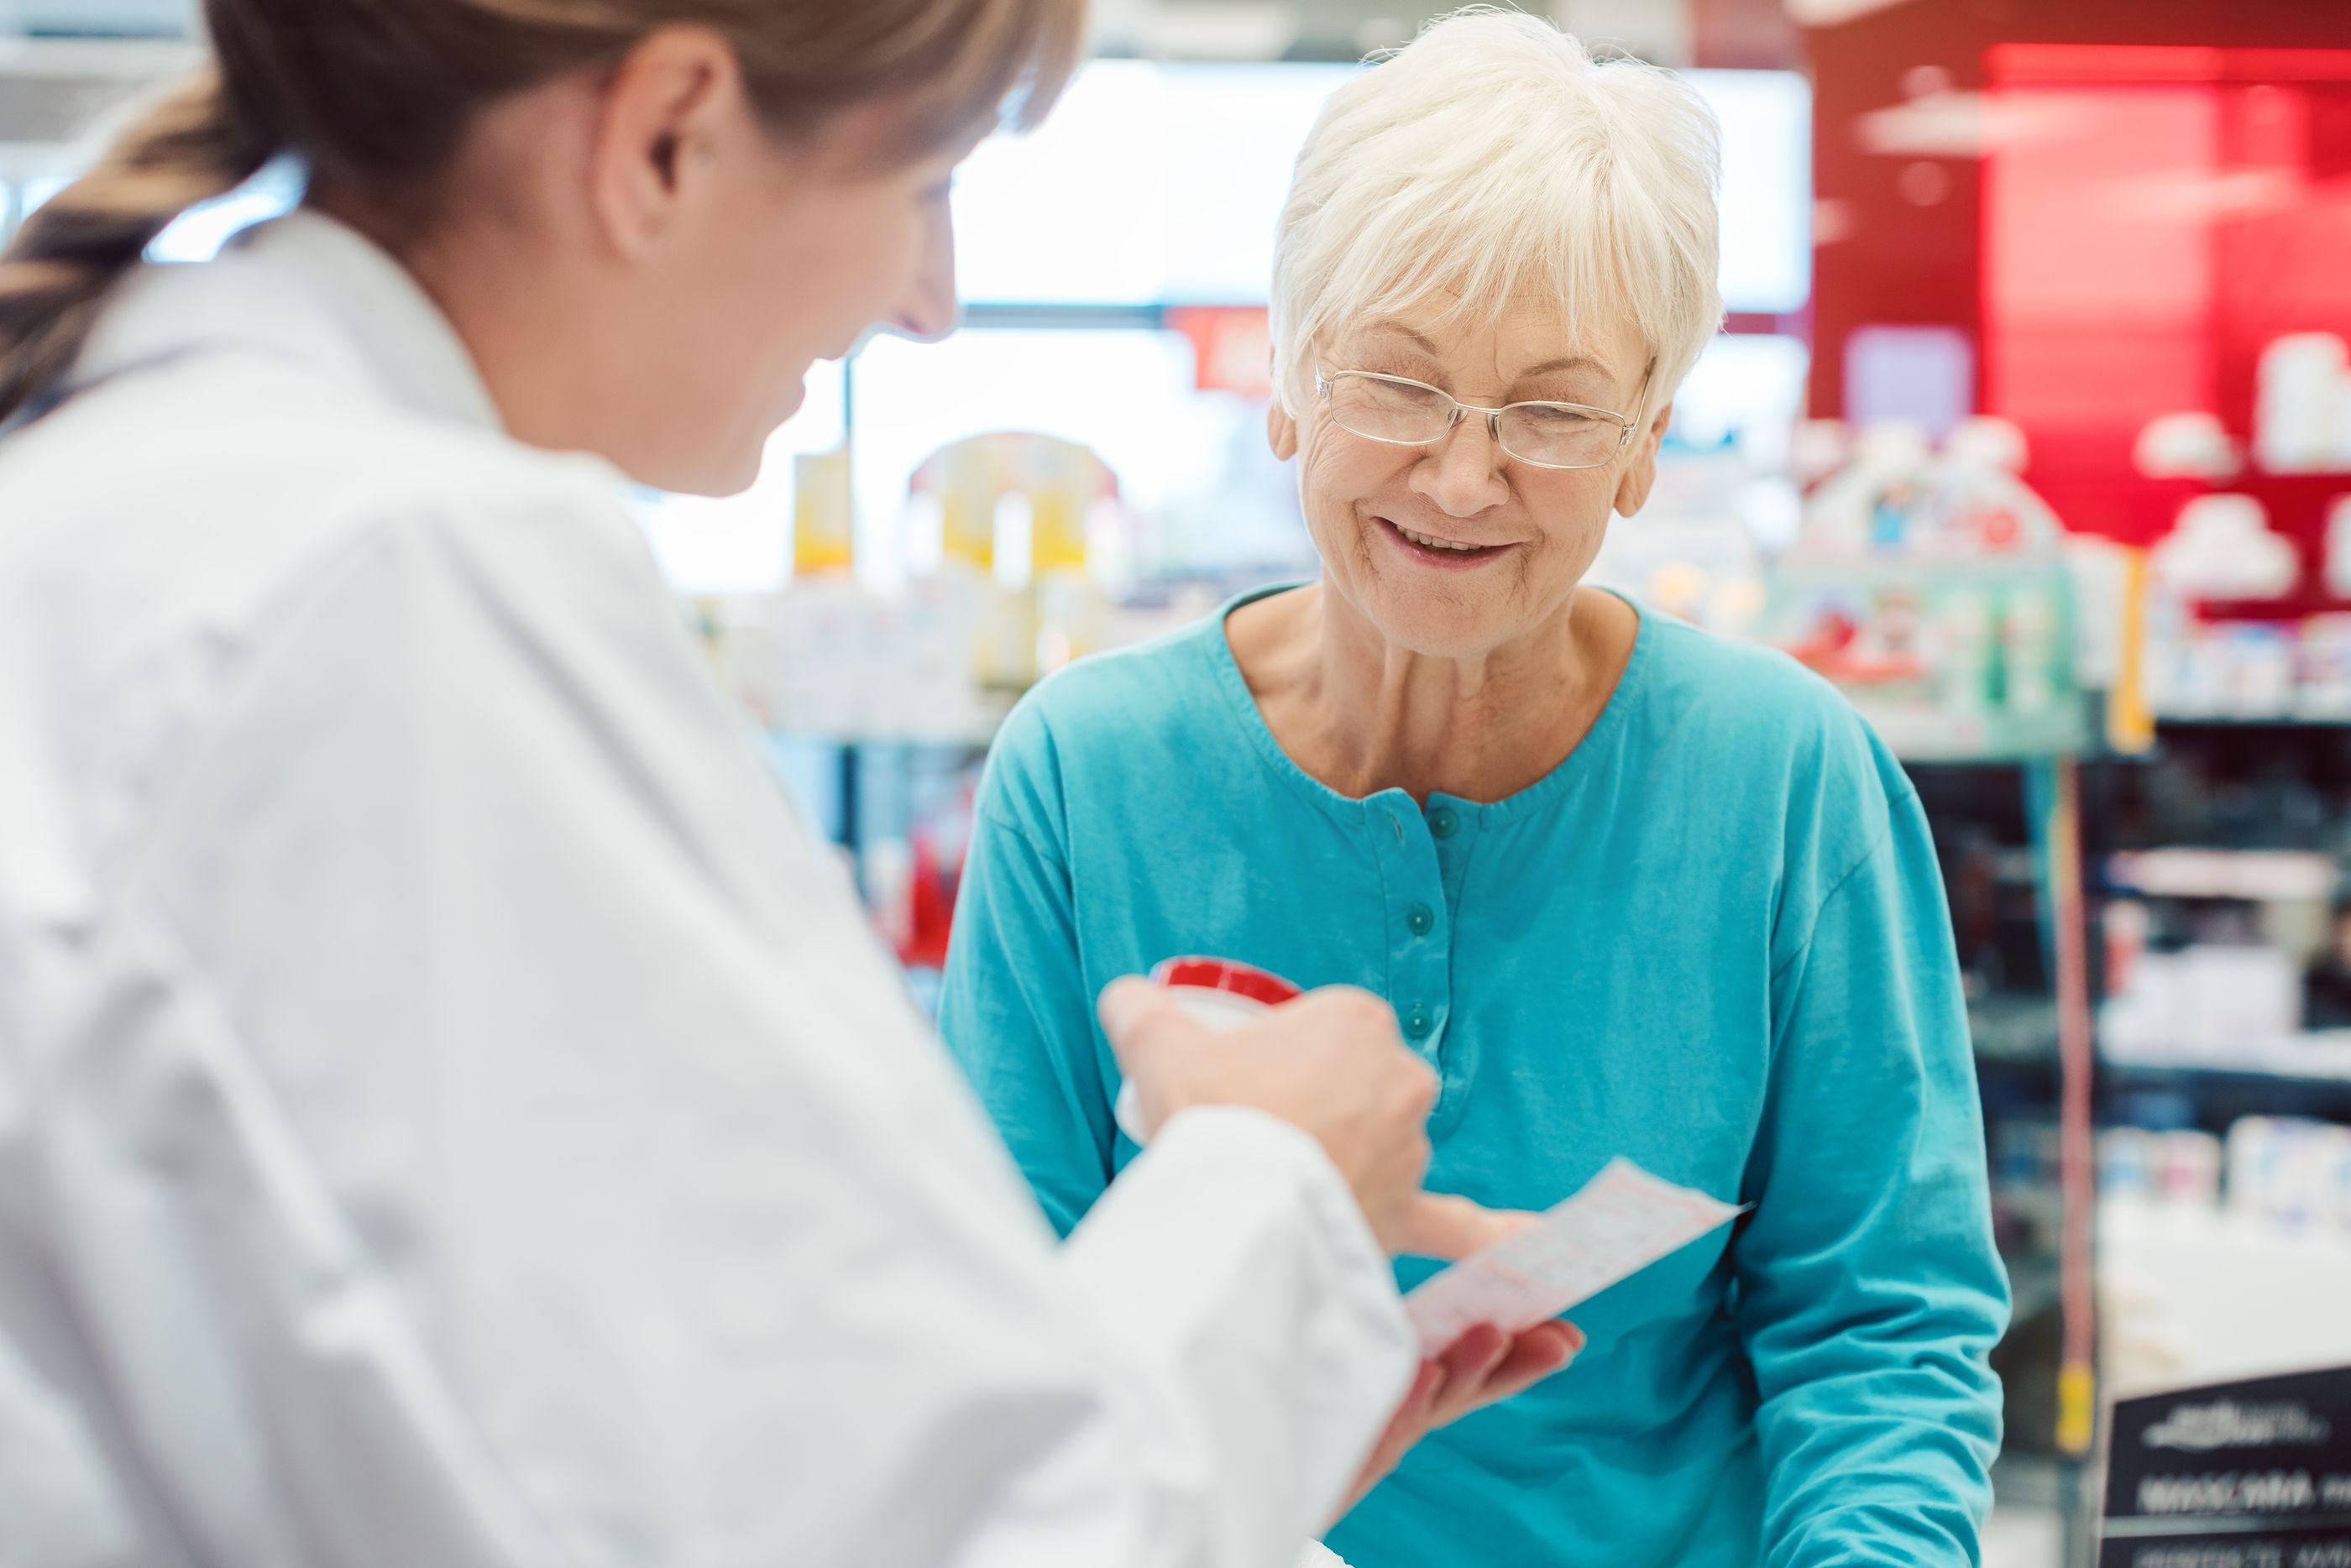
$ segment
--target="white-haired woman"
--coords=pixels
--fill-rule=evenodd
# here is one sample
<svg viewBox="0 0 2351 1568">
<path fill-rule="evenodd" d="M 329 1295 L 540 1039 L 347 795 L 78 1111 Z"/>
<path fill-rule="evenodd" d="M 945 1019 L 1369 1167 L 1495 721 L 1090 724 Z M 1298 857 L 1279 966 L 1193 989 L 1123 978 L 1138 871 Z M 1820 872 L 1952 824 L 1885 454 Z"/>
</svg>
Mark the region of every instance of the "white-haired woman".
<svg viewBox="0 0 2351 1568">
<path fill-rule="evenodd" d="M 1937 864 L 1918 801 L 1897 764 L 1833 691 L 1773 653 L 1721 642 L 1581 584 L 1611 520 L 1645 504 L 1674 391 L 1718 324 L 1715 127 L 1699 99 L 1666 72 L 1601 62 L 1544 22 L 1481 11 L 1448 19 L 1334 95 L 1300 158 L 1275 270 L 1276 451 L 1299 459 L 1303 511 L 1324 565 L 1319 583 L 1247 596 L 1196 629 L 1067 671 L 1023 705 L 1001 738 L 985 786 L 945 998 L 945 1028 L 1057 1224 L 1071 1227 L 1135 1150 L 1113 1124 L 1118 1071 L 1087 1004 L 1108 978 L 1194 950 L 1253 961 L 1303 983 L 1351 982 L 1383 994 L 1441 1080 L 1433 1181 L 1497 1206 L 1547 1206 L 1620 1154 L 1753 1212 L 1577 1312 L 1590 1344 L 1573 1375 L 1430 1440 L 1332 1539 L 1357 1564 L 1961 1564 L 1973 1560 L 2001 1410 L 1986 1359 L 2008 1309 L 1990 1230 L 1979 1104 Z"/>
</svg>

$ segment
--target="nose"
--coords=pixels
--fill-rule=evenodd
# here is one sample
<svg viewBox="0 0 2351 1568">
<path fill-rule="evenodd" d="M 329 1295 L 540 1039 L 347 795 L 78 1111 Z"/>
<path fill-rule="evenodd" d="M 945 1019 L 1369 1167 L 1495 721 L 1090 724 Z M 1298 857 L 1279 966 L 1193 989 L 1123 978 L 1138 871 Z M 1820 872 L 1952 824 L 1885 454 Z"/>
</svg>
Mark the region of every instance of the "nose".
<svg viewBox="0 0 2351 1568">
<path fill-rule="evenodd" d="M 920 341 L 935 341 L 951 335 L 959 321 L 952 210 L 943 202 L 938 204 L 924 238 L 921 256 L 907 292 L 893 312 L 892 326 Z"/>
<path fill-rule="evenodd" d="M 1502 472 L 1508 457 L 1491 434 L 1487 416 L 1468 412 L 1447 436 L 1428 448 L 1410 475 L 1411 487 L 1449 515 L 1468 518 L 1503 503 L 1508 498 L 1508 486 Z"/>
</svg>

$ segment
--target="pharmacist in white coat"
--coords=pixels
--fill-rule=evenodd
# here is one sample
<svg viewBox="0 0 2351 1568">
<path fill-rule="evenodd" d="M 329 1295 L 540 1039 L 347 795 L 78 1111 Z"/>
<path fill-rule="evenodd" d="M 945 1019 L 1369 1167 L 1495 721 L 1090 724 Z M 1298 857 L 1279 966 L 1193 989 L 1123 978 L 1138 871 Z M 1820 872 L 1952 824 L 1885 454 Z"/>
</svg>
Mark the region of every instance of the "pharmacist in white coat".
<svg viewBox="0 0 2351 1568">
<path fill-rule="evenodd" d="M 685 490 L 738 487 L 808 368 L 877 320 L 931 334 L 952 323 L 942 181 L 1009 93 L 1049 99 L 1073 49 L 1074 6 L 1055 1 L 310 0 L 298 32 L 277 0 L 211 0 L 219 64 L 158 106 L 0 255 L 0 1561 L 14 1568 L 601 1565 L 1259 1565 L 1283 1563 L 1404 1440 L 1565 1360 L 1565 1335 L 1491 1336 L 1418 1381 L 1385 1253 L 1464 1249 L 1507 1222 L 1419 1197 L 1428 1086 L 1375 1003 L 1326 993 L 1237 1043 L 1207 1040 L 1126 992 L 1108 1010 L 1159 1136 L 1084 1228 L 1060 1248 L 820 850 L 795 825 L 700 668 L 618 496 L 625 477 Z M 309 164 L 313 205 L 205 266 L 133 265 L 169 218 L 289 150 Z"/>
</svg>

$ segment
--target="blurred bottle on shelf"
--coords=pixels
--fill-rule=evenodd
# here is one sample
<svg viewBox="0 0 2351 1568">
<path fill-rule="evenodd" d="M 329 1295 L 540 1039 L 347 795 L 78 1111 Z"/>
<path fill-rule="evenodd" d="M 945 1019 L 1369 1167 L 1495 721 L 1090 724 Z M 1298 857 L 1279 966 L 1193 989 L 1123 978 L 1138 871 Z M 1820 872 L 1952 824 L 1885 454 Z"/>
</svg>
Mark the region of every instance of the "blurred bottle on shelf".
<svg viewBox="0 0 2351 1568">
<path fill-rule="evenodd" d="M 773 606 L 773 709 L 758 716 L 774 728 L 802 733 L 831 733 L 849 724 L 872 699 L 867 648 L 875 605 L 853 576 L 853 534 L 848 452 L 844 450 L 796 456 L 791 578 Z"/>
<path fill-rule="evenodd" d="M 2301 1118 L 2247 1116 L 2231 1125 L 2226 1142 L 2226 1201 L 2230 1213 L 2284 1230 L 2351 1232 L 2351 1127 Z"/>
<path fill-rule="evenodd" d="M 852 491 L 847 453 L 837 452 L 799 457 L 794 535 L 794 576 L 772 607 L 775 702 L 761 718 L 770 728 L 799 736 L 855 741 L 984 739 L 997 711 L 976 682 L 969 604 L 936 581 L 916 583 L 897 593 L 879 595 L 860 583 L 855 572 Z"/>
<path fill-rule="evenodd" d="M 967 642 L 969 679 L 987 691 L 1013 691 L 1025 689 L 1031 678 L 1030 632 L 1018 591 L 1004 582 L 1007 563 L 998 552 L 999 535 L 1018 534 L 1025 519 L 1012 515 L 1025 502 L 1008 493 L 998 441 L 979 436 L 944 448 L 918 468 L 910 483 L 914 493 L 931 492 L 936 495 L 941 533 L 939 566 L 932 581 L 950 620 L 957 626 Z"/>
<path fill-rule="evenodd" d="M 1116 477 L 1096 454 L 1081 444 L 1027 432 L 996 432 L 959 441 L 928 459 L 914 473 L 912 488 L 936 495 L 943 535 L 938 581 L 946 596 L 970 625 L 974 677 L 983 689 L 1012 694 L 1105 644 L 1110 601 L 1090 568 L 1090 534 L 1099 529 L 1105 512 L 1116 513 Z"/>
<path fill-rule="evenodd" d="M 795 459 L 795 501 L 793 524 L 794 576 L 832 581 L 849 574 L 853 563 L 853 517 L 849 452 L 845 447 L 824 452 L 799 454 Z"/>
<path fill-rule="evenodd" d="M 2098 1189 L 2102 1201 L 2132 1203 L 2201 1214 L 2217 1210 L 2222 1199 L 2223 1141 L 2212 1134 L 2190 1128 L 2154 1129 L 2119 1126 L 2101 1131 L 2098 1140 Z"/>
<path fill-rule="evenodd" d="M 2340 599 L 2351 603 L 2351 493 L 2333 503 L 2327 516 L 2324 550 L 2324 579 L 2328 591 Z"/>
<path fill-rule="evenodd" d="M 1116 503 L 1116 481 L 1105 463 L 1083 445 L 1029 437 L 1031 592 L 1034 628 L 1033 677 L 1040 680 L 1105 647 L 1111 612 L 1109 598 L 1090 566 L 1090 522 Z"/>
<path fill-rule="evenodd" d="M 2152 479 L 2187 479 L 2223 482 L 2236 477 L 2243 469 L 2242 454 L 2217 415 L 2205 410 L 2188 410 L 2154 417 L 2143 427 L 2134 444 L 2134 466 L 2142 476 Z"/>
<path fill-rule="evenodd" d="M 2272 473 L 2285 473 L 2351 470 L 2351 358 L 2342 338 L 2329 332 L 2287 334 L 2268 343 L 2258 364 L 2253 449 L 2262 467 Z"/>
</svg>

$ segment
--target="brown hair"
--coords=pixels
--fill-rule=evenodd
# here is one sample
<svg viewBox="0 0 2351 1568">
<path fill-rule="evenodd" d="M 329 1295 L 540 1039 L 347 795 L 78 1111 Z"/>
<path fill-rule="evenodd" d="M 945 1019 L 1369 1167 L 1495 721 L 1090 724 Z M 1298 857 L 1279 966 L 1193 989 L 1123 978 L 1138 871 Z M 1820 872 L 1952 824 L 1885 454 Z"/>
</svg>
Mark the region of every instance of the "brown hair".
<svg viewBox="0 0 2351 1568">
<path fill-rule="evenodd" d="M 300 156 L 316 180 L 365 192 L 416 187 L 450 161 L 477 113 L 497 99 L 569 72 L 619 59 L 652 29 L 676 23 L 712 27 L 732 43 L 761 114 L 780 135 L 809 129 L 835 110 L 877 97 L 904 95 L 902 151 L 910 158 L 943 147 L 1001 117 L 1023 127 L 1040 119 L 1074 68 L 1082 31 L 1083 0 L 205 0 L 214 60 L 169 91 L 118 137 L 89 171 L 30 215 L 0 257 L 0 421 L 4 421 L 71 364 L 113 286 L 168 224 L 191 206 L 235 188 L 280 151 Z"/>
</svg>

